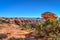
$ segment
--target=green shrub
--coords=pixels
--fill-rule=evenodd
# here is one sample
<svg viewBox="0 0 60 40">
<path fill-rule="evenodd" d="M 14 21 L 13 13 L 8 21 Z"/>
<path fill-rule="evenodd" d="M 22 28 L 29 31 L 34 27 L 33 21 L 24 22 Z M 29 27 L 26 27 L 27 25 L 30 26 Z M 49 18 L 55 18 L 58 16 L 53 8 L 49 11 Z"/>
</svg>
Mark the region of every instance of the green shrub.
<svg viewBox="0 0 60 40">
<path fill-rule="evenodd" d="M 13 37 L 8 40 L 25 40 L 22 38 L 17 38 Z"/>
<path fill-rule="evenodd" d="M 28 22 L 29 23 L 25 23 L 25 25 L 24 25 L 26 29 L 31 29 L 32 28 L 30 23 Z"/>
<path fill-rule="evenodd" d="M 10 40 L 17 40 L 13 37 L 11 38 L 8 39 Z"/>
<path fill-rule="evenodd" d="M 0 38 L 7 38 L 7 34 L 0 34 Z"/>
</svg>

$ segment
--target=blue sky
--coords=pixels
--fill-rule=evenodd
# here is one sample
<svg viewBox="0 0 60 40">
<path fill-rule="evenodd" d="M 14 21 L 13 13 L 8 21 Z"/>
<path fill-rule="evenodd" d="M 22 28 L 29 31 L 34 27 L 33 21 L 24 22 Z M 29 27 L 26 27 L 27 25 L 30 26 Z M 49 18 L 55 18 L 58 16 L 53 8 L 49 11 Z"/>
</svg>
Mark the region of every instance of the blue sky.
<svg viewBox="0 0 60 40">
<path fill-rule="evenodd" d="M 0 17 L 41 17 L 41 14 L 44 12 L 49 11 L 54 13 L 58 16 L 60 16 L 60 0 L 0 0 Z"/>
</svg>

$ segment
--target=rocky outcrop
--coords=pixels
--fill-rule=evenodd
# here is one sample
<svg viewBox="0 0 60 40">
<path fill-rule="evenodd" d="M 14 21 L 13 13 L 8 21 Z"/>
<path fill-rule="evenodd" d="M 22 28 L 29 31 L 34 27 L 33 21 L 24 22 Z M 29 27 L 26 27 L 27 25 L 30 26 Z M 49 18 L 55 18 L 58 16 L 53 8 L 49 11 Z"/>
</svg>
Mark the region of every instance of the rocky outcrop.
<svg viewBox="0 0 60 40">
<path fill-rule="evenodd" d="M 22 30 L 19 28 L 18 27 L 22 25 L 23 25 L 28 22 L 32 24 L 34 24 L 40 22 L 40 20 L 36 19 L 38 20 L 34 20 L 30 19 L 30 20 L 19 18 L 0 18 L 0 33 L 5 34 L 7 34 L 8 37 L 7 38 L 3 38 L 0 40 L 8 40 L 8 39 L 13 37 L 20 38 L 26 38 L 28 36 L 25 36 L 29 34 L 31 30 Z"/>
<path fill-rule="evenodd" d="M 23 25 L 28 22 L 32 24 L 34 24 L 40 22 L 40 20 L 38 19 L 31 19 L 27 20 L 29 19 L 17 18 L 0 18 L 0 23 L 4 23 L 11 24 L 15 24 L 20 26 Z"/>
<path fill-rule="evenodd" d="M 50 12 L 44 12 L 42 15 L 42 17 L 46 20 L 50 18 L 55 20 L 56 18 L 57 20 L 57 17 L 54 13 Z"/>
</svg>

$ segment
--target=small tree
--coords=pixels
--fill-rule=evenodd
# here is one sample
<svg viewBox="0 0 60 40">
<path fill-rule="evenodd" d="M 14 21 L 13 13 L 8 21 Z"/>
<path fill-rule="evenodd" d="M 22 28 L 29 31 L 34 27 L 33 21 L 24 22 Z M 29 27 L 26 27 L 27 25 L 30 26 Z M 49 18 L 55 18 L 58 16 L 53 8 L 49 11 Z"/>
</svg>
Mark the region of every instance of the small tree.
<svg viewBox="0 0 60 40">
<path fill-rule="evenodd" d="M 48 36 L 52 38 L 57 36 L 59 31 L 58 32 L 57 26 L 58 28 L 58 21 L 53 19 L 50 19 L 46 20 L 46 21 L 44 25 L 45 25 L 45 30 L 48 35 Z"/>
</svg>

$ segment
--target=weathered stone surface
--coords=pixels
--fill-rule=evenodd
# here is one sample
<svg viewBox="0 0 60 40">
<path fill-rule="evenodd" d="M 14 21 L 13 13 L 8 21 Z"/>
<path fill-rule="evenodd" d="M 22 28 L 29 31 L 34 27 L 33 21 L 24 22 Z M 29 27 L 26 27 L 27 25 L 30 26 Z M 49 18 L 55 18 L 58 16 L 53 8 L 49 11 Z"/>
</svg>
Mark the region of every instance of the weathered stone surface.
<svg viewBox="0 0 60 40">
<path fill-rule="evenodd" d="M 47 20 L 47 19 L 51 18 L 52 19 L 57 19 L 57 17 L 54 13 L 48 12 L 44 12 L 42 15 L 43 18 Z"/>
<path fill-rule="evenodd" d="M 4 39 L 4 38 L 1 40 L 6 40 L 10 38 L 11 37 L 21 38 L 25 38 L 25 35 L 30 33 L 31 32 L 27 30 L 23 30 L 17 29 L 14 27 L 18 25 L 11 24 L 7 25 L 9 24 L 0 24 L 0 26 L 4 27 L 1 29 L 0 28 L 0 33 L 4 33 L 8 35 L 8 37 Z"/>
</svg>

